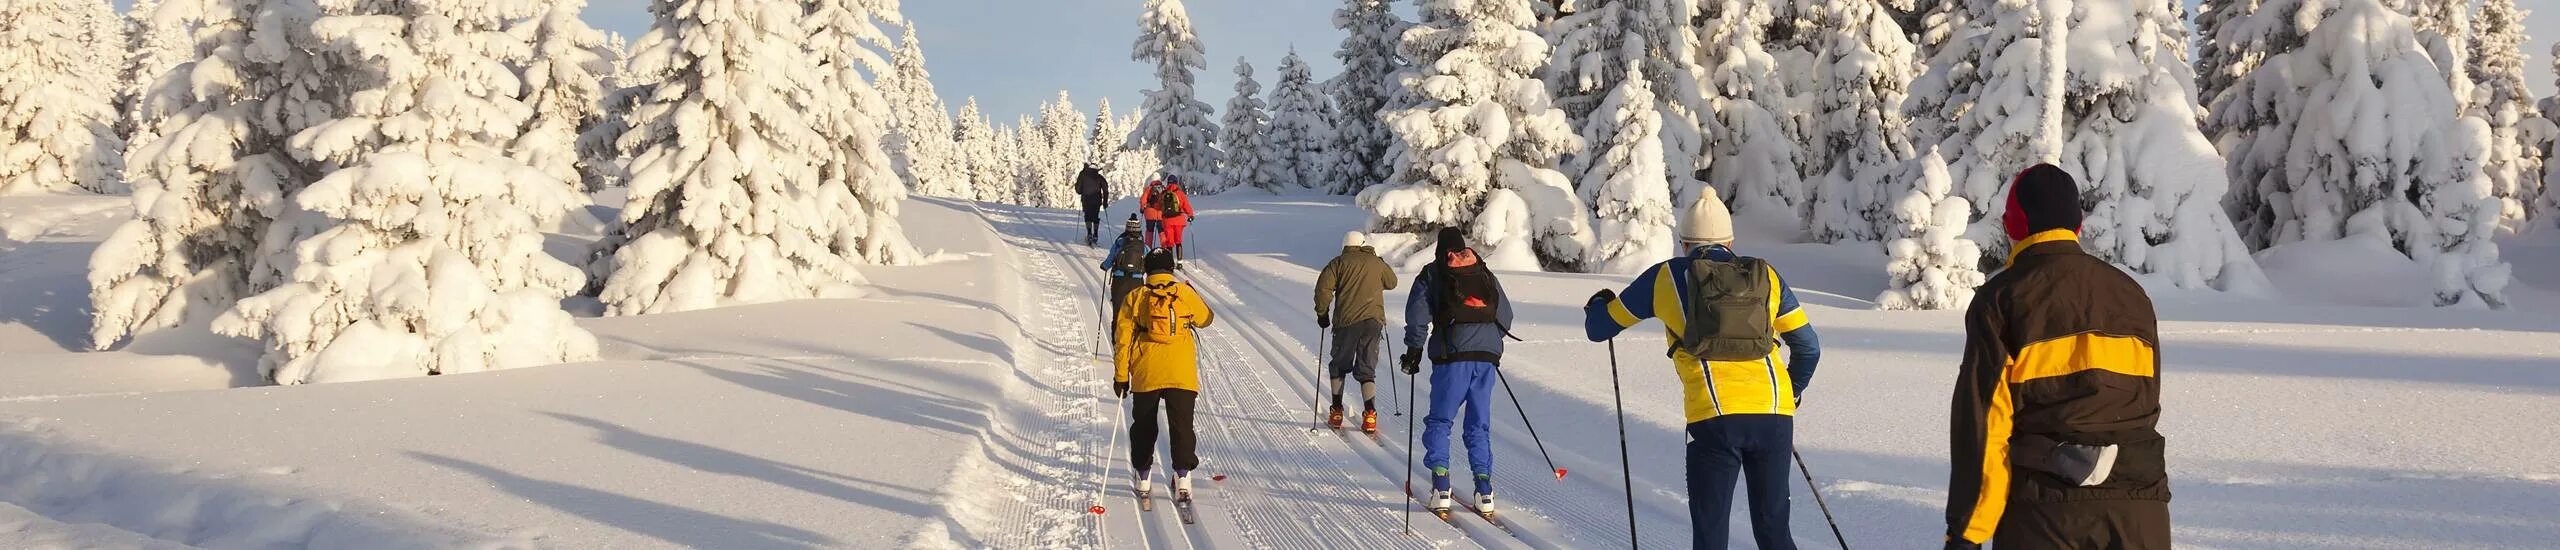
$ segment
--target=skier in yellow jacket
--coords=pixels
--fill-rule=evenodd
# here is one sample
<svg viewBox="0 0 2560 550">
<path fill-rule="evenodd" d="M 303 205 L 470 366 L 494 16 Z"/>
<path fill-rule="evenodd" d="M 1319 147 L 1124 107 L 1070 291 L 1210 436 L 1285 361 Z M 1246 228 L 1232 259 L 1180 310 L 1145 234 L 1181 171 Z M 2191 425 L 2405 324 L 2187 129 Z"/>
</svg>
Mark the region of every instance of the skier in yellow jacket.
<svg viewBox="0 0 2560 550">
<path fill-rule="evenodd" d="M 1174 278 L 1175 262 L 1170 251 L 1160 248 L 1149 253 L 1145 261 L 1146 284 L 1125 296 L 1115 323 L 1115 394 L 1131 401 L 1130 451 L 1136 491 L 1142 498 L 1150 492 L 1155 443 L 1158 434 L 1157 413 L 1161 405 L 1169 424 L 1176 499 L 1187 498 L 1191 487 L 1188 475 L 1198 464 L 1193 416 L 1200 388 L 1197 362 L 1196 329 L 1210 325 L 1215 316 L 1192 287 Z"/>
</svg>

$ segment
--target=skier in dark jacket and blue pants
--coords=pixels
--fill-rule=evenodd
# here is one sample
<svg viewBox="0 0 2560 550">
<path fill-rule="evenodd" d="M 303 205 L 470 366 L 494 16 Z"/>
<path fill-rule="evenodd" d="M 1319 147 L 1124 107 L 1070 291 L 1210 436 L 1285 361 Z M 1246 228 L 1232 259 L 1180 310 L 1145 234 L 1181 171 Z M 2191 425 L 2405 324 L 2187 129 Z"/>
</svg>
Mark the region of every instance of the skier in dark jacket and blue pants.
<svg viewBox="0 0 2560 550">
<path fill-rule="evenodd" d="M 1424 464 L 1433 472 L 1433 497 L 1428 505 L 1436 513 L 1446 513 L 1452 504 L 1452 487 L 1449 475 L 1449 433 L 1454 418 L 1464 408 L 1464 434 L 1479 512 L 1492 513 L 1491 395 L 1513 312 L 1506 294 L 1456 229 L 1442 229 L 1438 235 L 1437 260 L 1415 277 L 1406 307 L 1406 350 L 1400 359 L 1404 372 L 1416 374 L 1425 352 L 1433 363 L 1428 413 L 1422 438 L 1425 446 Z"/>
</svg>

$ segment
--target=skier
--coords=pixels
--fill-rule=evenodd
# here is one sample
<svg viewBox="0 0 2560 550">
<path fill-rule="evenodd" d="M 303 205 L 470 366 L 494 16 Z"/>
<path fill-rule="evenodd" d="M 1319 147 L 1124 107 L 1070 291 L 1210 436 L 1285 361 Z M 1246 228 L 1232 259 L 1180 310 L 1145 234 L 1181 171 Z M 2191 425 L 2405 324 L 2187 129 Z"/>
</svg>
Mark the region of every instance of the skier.
<svg viewBox="0 0 2560 550">
<path fill-rule="evenodd" d="M 1593 342 L 1608 340 L 1648 318 L 1660 319 L 1669 335 L 1671 361 L 1682 384 L 1687 426 L 1687 486 L 1694 548 L 1725 549 L 1737 473 L 1746 480 L 1752 530 L 1759 549 L 1794 549 L 1789 529 L 1789 458 L 1792 452 L 1793 415 L 1820 359 L 1818 338 L 1794 292 L 1767 262 L 1734 252 L 1731 217 L 1711 188 L 1690 211 L 1679 238 L 1689 255 L 1660 262 L 1637 276 L 1621 294 L 1601 289 L 1585 306 L 1585 333 Z"/>
<path fill-rule="evenodd" d="M 1397 287 L 1395 272 L 1369 247 L 1364 232 L 1348 232 L 1345 237 L 1341 254 L 1322 269 L 1315 285 L 1314 296 L 1318 327 L 1332 330 L 1332 346 L 1327 377 L 1331 386 L 1332 398 L 1328 421 L 1331 428 L 1341 430 L 1345 418 L 1343 377 L 1350 376 L 1360 383 L 1363 402 L 1362 432 L 1375 434 L 1377 430 L 1374 385 L 1379 347 L 1385 328 L 1383 292 Z"/>
<path fill-rule="evenodd" d="M 2013 243 L 2007 267 L 1979 288 L 1966 313 L 1966 342 L 1951 405 L 1951 456 L 1945 548 L 1976 549 L 1987 542 L 2002 550 L 2061 548 L 2163 549 L 2172 546 L 2163 435 L 2156 430 L 2160 413 L 2156 311 L 2142 288 L 2122 271 L 2085 252 L 2076 239 L 2082 220 L 2078 183 L 2059 167 L 2039 164 L 2013 177 L 2003 226 Z"/>
<path fill-rule="evenodd" d="M 1163 225 L 1161 247 L 1171 249 L 1176 259 L 1188 259 L 1184 246 L 1184 230 L 1192 220 L 1195 213 L 1187 194 L 1178 176 L 1167 177 L 1165 187 L 1158 194 L 1154 204 L 1162 213 Z"/>
<path fill-rule="evenodd" d="M 1142 222 L 1135 213 L 1126 220 L 1123 232 L 1113 243 L 1100 268 L 1111 276 L 1108 298 L 1114 318 L 1118 316 L 1125 298 L 1130 292 L 1143 285 L 1146 274 L 1145 259 L 1149 249 L 1145 241 Z"/>
<path fill-rule="evenodd" d="M 1161 238 L 1164 227 L 1165 211 L 1158 207 L 1160 196 L 1164 194 L 1165 178 L 1159 178 L 1149 182 L 1140 197 L 1140 213 L 1144 216 L 1146 237 L 1150 248 L 1163 246 Z"/>
<path fill-rule="evenodd" d="M 1191 489 L 1190 473 L 1199 463 L 1193 426 L 1194 407 L 1200 390 L 1194 329 L 1209 326 L 1215 316 L 1193 288 L 1173 277 L 1174 261 L 1169 251 L 1158 249 L 1146 255 L 1146 284 L 1125 298 L 1125 304 L 1115 321 L 1115 393 L 1126 400 L 1134 395 L 1129 435 L 1136 493 L 1143 499 L 1151 490 L 1151 473 L 1158 430 L 1157 412 L 1163 408 L 1170 431 L 1174 489 L 1177 501 L 1188 501 Z"/>
<path fill-rule="evenodd" d="M 1107 194 L 1108 184 L 1097 165 L 1087 162 L 1078 176 L 1075 189 L 1081 201 L 1084 216 L 1086 233 L 1086 245 L 1091 246 L 1098 242 L 1104 207 L 1108 199 Z"/>
<path fill-rule="evenodd" d="M 1428 506 L 1433 513 L 1446 516 L 1452 503 L 1448 445 L 1452 421 L 1463 406 L 1465 416 L 1464 439 L 1474 480 L 1475 498 L 1479 512 L 1493 512 L 1491 425 L 1491 395 L 1513 311 L 1497 279 L 1465 243 L 1463 235 L 1456 228 L 1443 228 L 1437 236 L 1436 259 L 1418 273 L 1410 290 L 1405 313 L 1406 351 L 1399 357 L 1403 372 L 1416 375 L 1426 350 L 1433 364 L 1428 413 L 1424 423 L 1425 464 L 1433 473 L 1433 496 Z"/>
</svg>

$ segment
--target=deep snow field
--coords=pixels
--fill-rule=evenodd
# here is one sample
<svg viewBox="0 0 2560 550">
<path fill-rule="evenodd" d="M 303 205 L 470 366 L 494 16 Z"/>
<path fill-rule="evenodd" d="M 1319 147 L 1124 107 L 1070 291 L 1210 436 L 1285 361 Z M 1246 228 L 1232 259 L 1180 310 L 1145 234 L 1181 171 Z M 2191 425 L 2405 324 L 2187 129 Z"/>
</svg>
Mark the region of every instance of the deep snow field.
<svg viewBox="0 0 2560 550">
<path fill-rule="evenodd" d="M 1432 548 L 1620 548 L 1628 545 L 1607 347 L 1581 339 L 1579 305 L 1593 290 L 1623 286 L 1623 276 L 1504 273 L 1523 320 L 1503 368 L 1564 478 L 1555 479 L 1508 401 L 1497 407 L 1498 491 L 1517 537 L 1463 515 L 1454 526 L 1420 513 L 1404 532 L 1405 416 L 1383 413 L 1381 440 L 1309 431 L 1318 341 L 1308 284 L 1363 216 L 1342 197 L 1275 197 L 1239 193 L 1202 198 L 1186 274 L 1220 315 L 1204 335 L 1200 523 L 1184 527 L 1166 506 L 1142 514 L 1129 496 L 1108 366 L 1097 361 L 1101 252 L 1080 244 L 1073 213 L 917 199 L 902 218 L 919 248 L 943 253 L 929 266 L 867 269 L 868 295 L 641 317 L 580 319 L 604 343 L 601 361 L 428 379 L 259 388 L 250 346 L 186 326 L 149 335 L 115 352 L 87 352 L 87 254 L 126 214 L 126 197 L 0 197 L 0 548 L 804 548 Z M 2508 311 L 2429 309 L 2422 271 L 2372 244 L 2272 250 L 2263 258 L 2278 294 L 2245 296 L 2154 287 L 2163 319 L 2165 399 L 2178 543 L 2197 548 L 2553 548 L 2560 530 L 2560 292 L 2560 230 L 2508 241 L 2516 279 Z M 1846 538 L 1856 548 L 1935 548 L 1942 530 L 1947 392 L 1962 339 L 1958 312 L 1875 312 L 1883 281 L 1879 246 L 1787 244 L 1786 220 L 1747 221 L 1740 249 L 1772 259 L 1809 303 L 1827 353 L 1799 418 L 1797 442 Z M 1678 391 L 1657 328 L 1645 325 L 1618 344 L 1641 541 L 1657 548 L 1686 544 Z M 1837 547 L 1799 478 L 1792 525 L 1804 548 Z M 1381 378 L 1380 406 L 1402 411 L 1409 379 Z M 595 231 L 574 224 L 551 248 L 571 256 Z"/>
</svg>

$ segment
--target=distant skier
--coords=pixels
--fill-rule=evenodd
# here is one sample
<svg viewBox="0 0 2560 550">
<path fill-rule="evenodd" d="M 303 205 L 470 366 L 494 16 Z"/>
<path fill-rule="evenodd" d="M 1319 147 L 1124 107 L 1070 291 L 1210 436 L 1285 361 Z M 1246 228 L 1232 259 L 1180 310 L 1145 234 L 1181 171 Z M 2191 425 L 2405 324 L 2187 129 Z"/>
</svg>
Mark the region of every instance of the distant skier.
<svg viewBox="0 0 2560 550">
<path fill-rule="evenodd" d="M 1177 259 L 1188 259 L 1184 245 L 1184 234 L 1195 213 L 1188 195 L 1180 179 L 1176 177 L 1168 177 L 1163 190 L 1159 192 L 1154 205 L 1163 215 L 1163 229 L 1160 247 L 1171 249 Z"/>
<path fill-rule="evenodd" d="M 1150 248 L 1163 246 L 1162 238 L 1165 218 L 1165 210 L 1159 208 L 1159 199 L 1165 192 L 1165 178 L 1159 178 L 1149 182 L 1141 195 L 1139 203 L 1140 214 L 1144 217 L 1146 237 Z"/>
<path fill-rule="evenodd" d="M 1145 261 L 1147 276 L 1144 286 L 1127 296 L 1115 323 L 1115 393 L 1124 398 L 1134 398 L 1129 436 L 1136 491 L 1142 498 L 1150 492 L 1160 405 L 1169 423 L 1174 487 L 1177 500 L 1188 499 L 1191 488 L 1189 473 L 1199 465 L 1193 421 L 1194 407 L 1200 390 L 1194 329 L 1210 326 L 1215 316 L 1193 288 L 1173 277 L 1174 260 L 1168 251 L 1160 249 L 1149 253 Z"/>
<path fill-rule="evenodd" d="M 1361 429 L 1364 433 L 1376 433 L 1375 381 L 1380 342 L 1384 335 L 1385 325 L 1383 291 L 1396 289 L 1397 281 L 1392 268 L 1376 255 L 1362 232 L 1349 232 L 1345 236 L 1342 252 L 1322 269 L 1315 284 L 1314 296 L 1318 327 L 1332 330 L 1332 348 L 1327 372 L 1332 398 L 1328 422 L 1333 429 L 1341 429 L 1345 420 L 1343 376 L 1351 376 L 1360 383 L 1363 406 Z"/>
<path fill-rule="evenodd" d="M 1456 228 L 1443 228 L 1437 236 L 1436 259 L 1417 275 L 1409 292 L 1405 315 L 1405 351 L 1399 359 L 1404 372 L 1415 375 L 1425 352 L 1433 363 L 1428 414 L 1425 418 L 1425 464 L 1433 472 L 1433 496 L 1428 506 L 1434 513 L 1446 515 L 1453 503 L 1449 467 L 1449 440 L 1452 421 L 1464 408 L 1464 437 L 1479 511 L 1493 512 L 1491 425 L 1492 392 L 1513 312 L 1506 294 L 1492 272 L 1484 265 Z"/>
<path fill-rule="evenodd" d="M 2160 412 L 2158 332 L 2154 307 L 2142 288 L 2122 271 L 2085 252 L 2076 239 L 2083 217 L 2077 182 L 2059 167 L 2037 164 L 2014 177 L 2003 222 L 2012 246 L 2008 266 L 1978 289 L 1966 313 L 1966 343 L 1952 401 L 1951 468 L 1947 509 L 1946 549 L 1977 549 L 1986 542 L 2001 550 L 2084 548 L 2163 549 L 2172 547 L 2163 435 L 2156 430 Z"/>
<path fill-rule="evenodd" d="M 1133 213 L 1125 223 L 1123 233 L 1114 240 L 1100 268 L 1110 276 L 1110 286 L 1107 297 L 1115 319 L 1119 314 L 1126 295 L 1143 285 L 1146 275 L 1145 260 L 1149 250 L 1144 238 L 1142 221 Z"/>
<path fill-rule="evenodd" d="M 1085 221 L 1086 237 L 1085 243 L 1089 246 L 1098 243 L 1103 211 L 1108 199 L 1108 183 L 1096 164 L 1088 162 L 1084 166 L 1077 179 L 1075 189 L 1080 199 Z"/>
<path fill-rule="evenodd" d="M 1682 384 L 1687 426 L 1686 475 L 1694 548 L 1725 549 L 1737 472 L 1747 480 L 1753 537 L 1761 549 L 1795 549 L 1789 530 L 1789 458 L 1793 450 L 1793 415 L 1820 359 L 1818 337 L 1793 291 L 1767 262 L 1734 252 L 1731 215 L 1710 189 L 1689 212 L 1679 238 L 1688 255 L 1659 263 L 1637 276 L 1621 294 L 1602 289 L 1585 304 L 1586 335 L 1593 341 L 1605 341 L 1648 318 L 1660 319 L 1669 336 L 1673 366 Z"/>
</svg>

